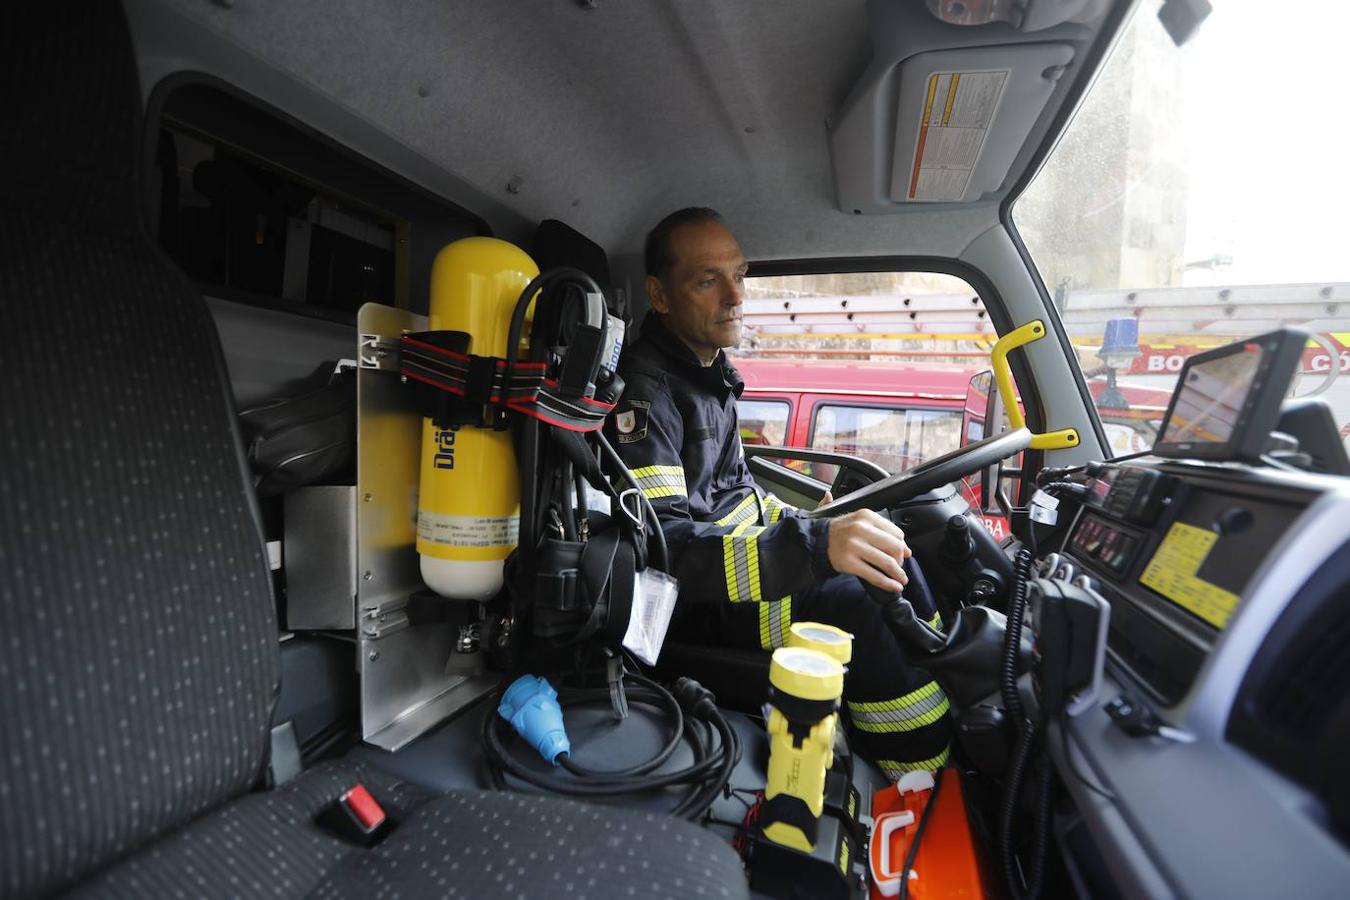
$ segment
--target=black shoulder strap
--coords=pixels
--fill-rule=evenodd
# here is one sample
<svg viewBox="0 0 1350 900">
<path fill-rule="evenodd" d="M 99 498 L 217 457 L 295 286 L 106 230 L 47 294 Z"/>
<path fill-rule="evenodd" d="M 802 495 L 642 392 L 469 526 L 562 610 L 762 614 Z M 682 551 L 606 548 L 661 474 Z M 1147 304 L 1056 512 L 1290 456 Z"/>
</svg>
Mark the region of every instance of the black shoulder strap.
<svg viewBox="0 0 1350 900">
<path fill-rule="evenodd" d="M 602 630 L 615 639 L 621 639 L 627 630 L 631 614 L 636 571 L 635 555 L 632 543 L 625 539 L 620 527 L 610 527 L 593 536 L 587 543 L 580 562 L 580 576 L 593 605 L 589 618 L 576 635 L 576 641 L 584 641 Z"/>
</svg>

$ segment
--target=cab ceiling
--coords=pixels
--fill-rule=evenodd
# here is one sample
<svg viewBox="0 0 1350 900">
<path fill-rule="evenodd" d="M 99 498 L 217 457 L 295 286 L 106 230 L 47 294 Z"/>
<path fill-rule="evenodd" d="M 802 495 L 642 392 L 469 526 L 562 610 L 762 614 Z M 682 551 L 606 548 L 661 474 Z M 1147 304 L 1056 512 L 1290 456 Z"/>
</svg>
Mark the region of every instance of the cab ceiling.
<svg viewBox="0 0 1350 900">
<path fill-rule="evenodd" d="M 525 0 L 509 3 L 414 0 L 378 4 L 364 0 L 127 0 L 146 90 L 172 71 L 200 71 L 219 77 L 416 182 L 482 215 L 504 236 L 517 236 L 542 218 L 562 218 L 616 254 L 639 252 L 644 232 L 664 213 L 684 205 L 712 205 L 724 213 L 752 259 L 877 254 L 956 255 L 997 220 L 997 199 L 959 207 L 921 208 L 890 216 L 847 216 L 835 207 L 826 124 L 872 59 L 865 0 L 755 0 L 751 2 L 596 0 Z M 333 135 L 328 121 L 357 121 L 380 140 Z M 912 0 L 913 14 L 927 16 L 921 1 Z"/>
</svg>

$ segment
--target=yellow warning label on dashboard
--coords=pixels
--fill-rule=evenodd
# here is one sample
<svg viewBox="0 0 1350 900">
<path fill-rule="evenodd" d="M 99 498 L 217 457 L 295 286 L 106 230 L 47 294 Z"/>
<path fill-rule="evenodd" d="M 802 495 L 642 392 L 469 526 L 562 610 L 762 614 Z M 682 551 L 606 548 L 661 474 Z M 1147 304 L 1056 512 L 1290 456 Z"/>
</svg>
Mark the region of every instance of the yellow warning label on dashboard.
<svg viewBox="0 0 1350 900">
<path fill-rule="evenodd" d="M 1225 626 L 1238 602 L 1237 595 L 1201 579 L 1196 574 L 1219 536 L 1209 530 L 1178 522 L 1172 525 L 1140 577 L 1140 582 L 1218 628 Z"/>
</svg>

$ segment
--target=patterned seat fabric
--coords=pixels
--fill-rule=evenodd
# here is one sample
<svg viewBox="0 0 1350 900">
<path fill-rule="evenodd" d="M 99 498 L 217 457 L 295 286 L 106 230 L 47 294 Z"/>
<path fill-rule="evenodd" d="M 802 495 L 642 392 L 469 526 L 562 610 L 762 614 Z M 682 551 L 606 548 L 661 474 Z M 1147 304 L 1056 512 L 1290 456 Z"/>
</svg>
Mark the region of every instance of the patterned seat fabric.
<svg viewBox="0 0 1350 900">
<path fill-rule="evenodd" d="M 378 897 L 614 898 L 618 897 L 733 898 L 746 896 L 745 878 L 739 860 L 720 839 L 683 821 L 653 814 L 540 796 L 478 792 L 455 792 L 430 801 L 399 829 L 389 841 L 333 870 L 315 892 L 315 897 L 339 900 Z"/>
<path fill-rule="evenodd" d="M 744 894 L 744 877 L 736 860 L 712 834 L 666 817 L 539 796 L 468 791 L 435 796 L 365 765 L 336 762 L 319 766 L 277 790 L 249 795 L 134 855 L 79 886 L 71 896 L 136 900 L 146 897 L 189 896 L 196 898 L 270 897 L 359 898 L 384 897 L 681 897 L 734 898 Z M 385 841 L 366 851 L 314 825 L 315 816 L 341 791 L 358 781 L 368 788 L 398 825 Z"/>
<path fill-rule="evenodd" d="M 269 574 L 213 324 L 199 293 L 151 242 L 142 221 L 137 175 L 141 104 L 129 37 L 118 3 L 0 3 L 0 105 L 6 112 L 0 143 L 0 305 L 7 346 L 0 373 L 0 759 L 0 897 L 27 897 L 71 889 L 97 896 L 371 896 L 441 896 L 470 888 L 520 894 L 623 893 L 631 885 L 648 895 L 744 895 L 738 860 L 728 848 L 690 826 L 549 799 L 471 794 L 431 797 L 350 763 L 319 767 L 271 793 L 248 793 L 262 776 L 278 676 L 277 632 Z M 402 823 L 373 851 L 345 844 L 313 825 L 314 814 L 355 781 L 363 781 Z"/>
<path fill-rule="evenodd" d="M 199 898 L 256 897 L 301 897 L 309 895 L 330 871 L 366 851 L 313 824 L 318 813 L 343 791 L 358 782 L 366 786 L 395 821 L 404 821 L 430 798 L 426 792 L 398 783 L 368 767 L 338 763 L 321 764 L 275 790 L 247 795 L 159 841 L 95 876 L 73 892 L 78 896 L 138 899 L 146 897 L 187 896 Z"/>
</svg>

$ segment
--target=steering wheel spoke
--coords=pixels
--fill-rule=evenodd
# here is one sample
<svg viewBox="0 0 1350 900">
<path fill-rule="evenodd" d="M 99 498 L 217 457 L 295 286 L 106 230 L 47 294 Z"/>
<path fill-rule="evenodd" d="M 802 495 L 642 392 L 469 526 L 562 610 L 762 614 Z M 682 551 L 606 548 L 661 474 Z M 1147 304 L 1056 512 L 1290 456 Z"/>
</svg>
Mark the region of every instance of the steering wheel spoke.
<svg viewBox="0 0 1350 900">
<path fill-rule="evenodd" d="M 983 469 L 1030 447 L 1032 435 L 1028 429 L 1021 428 L 989 437 L 930 460 L 909 471 L 895 474 L 862 488 L 810 512 L 810 517 L 833 517 L 864 508 L 879 510 L 893 508 L 920 495 Z"/>
</svg>

